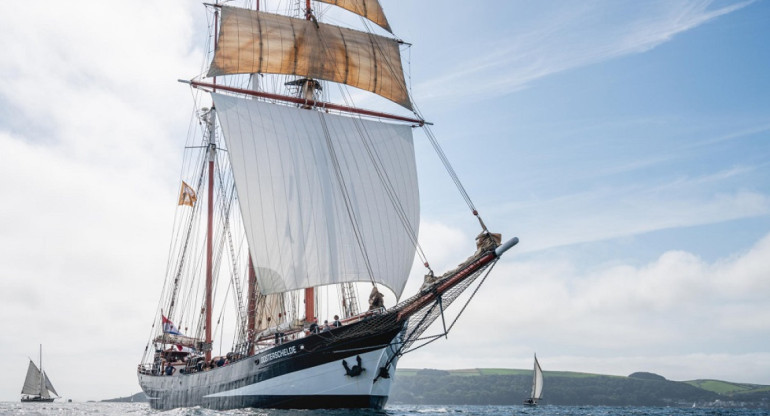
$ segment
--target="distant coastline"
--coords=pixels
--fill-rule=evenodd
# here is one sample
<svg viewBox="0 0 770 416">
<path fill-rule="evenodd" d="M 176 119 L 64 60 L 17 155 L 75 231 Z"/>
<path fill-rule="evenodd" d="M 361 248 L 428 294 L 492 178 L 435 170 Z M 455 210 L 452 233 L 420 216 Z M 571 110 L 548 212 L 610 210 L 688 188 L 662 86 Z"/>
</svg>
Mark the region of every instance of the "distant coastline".
<svg viewBox="0 0 770 416">
<path fill-rule="evenodd" d="M 632 406 L 737 407 L 770 409 L 770 386 L 714 380 L 672 381 L 654 373 L 638 372 L 626 377 L 574 372 L 544 371 L 544 385 L 543 404 L 574 406 Z M 389 404 L 442 404 L 475 405 L 481 404 L 500 405 L 520 404 L 530 394 L 532 370 L 499 369 L 434 370 L 430 369 L 399 369 L 390 395 Z"/>
<path fill-rule="evenodd" d="M 696 407 L 737 407 L 770 409 L 770 386 L 714 380 L 670 381 L 659 375 L 645 372 L 633 373 L 627 377 L 573 372 L 545 371 L 544 405 L 587 406 L 661 406 Z M 519 405 L 529 394 L 532 370 L 504 369 L 474 369 L 452 370 L 416 369 L 398 369 L 388 404 L 469 405 Z M 105 402 L 147 402 L 144 392 L 132 396 L 103 400 Z"/>
</svg>

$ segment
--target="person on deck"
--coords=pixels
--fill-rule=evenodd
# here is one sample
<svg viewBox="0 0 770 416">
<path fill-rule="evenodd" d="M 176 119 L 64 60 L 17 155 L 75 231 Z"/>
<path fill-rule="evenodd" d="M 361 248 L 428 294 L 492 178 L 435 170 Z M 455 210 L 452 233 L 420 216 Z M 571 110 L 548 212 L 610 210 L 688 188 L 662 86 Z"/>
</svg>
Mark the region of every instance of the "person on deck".
<svg viewBox="0 0 770 416">
<path fill-rule="evenodd" d="M 339 319 L 339 317 L 338 315 L 334 315 L 334 320 L 332 324 L 332 327 L 336 328 L 342 326 L 342 324 Z"/>
<path fill-rule="evenodd" d="M 384 306 L 384 295 L 378 291 L 377 287 L 375 285 L 370 293 L 369 300 L 370 305 L 369 310 L 373 310 L 385 307 Z"/>
</svg>

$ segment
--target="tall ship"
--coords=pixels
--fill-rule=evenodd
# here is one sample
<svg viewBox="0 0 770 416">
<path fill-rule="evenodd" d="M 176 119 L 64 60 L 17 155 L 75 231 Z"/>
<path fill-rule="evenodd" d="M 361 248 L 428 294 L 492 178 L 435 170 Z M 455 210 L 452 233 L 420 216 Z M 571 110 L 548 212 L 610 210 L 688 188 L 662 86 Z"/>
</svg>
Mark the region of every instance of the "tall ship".
<svg viewBox="0 0 770 416">
<path fill-rule="evenodd" d="M 39 356 L 39 369 L 30 358 L 28 369 L 22 389 L 22 393 L 21 402 L 53 402 L 59 396 L 45 372 L 43 371 L 42 360 L 42 346 L 41 344 Z"/>
<path fill-rule="evenodd" d="M 191 87 L 194 106 L 185 152 L 165 282 L 137 374 L 139 383 L 154 409 L 196 406 L 215 409 L 256 408 L 383 408 L 387 402 L 399 357 L 445 336 L 454 324 L 445 318 L 444 310 L 459 298 L 467 305 L 503 253 L 519 241 L 515 237 L 503 242 L 501 235 L 489 231 L 409 94 L 401 56 L 408 44 L 395 36 L 377 0 L 304 0 L 297 2 L 230 2 L 205 5 L 209 19 L 208 55 L 201 74 L 183 82 Z M 419 242 L 420 202 L 413 131 L 421 128 L 470 210 L 469 220 L 480 225 L 473 253 L 450 270 L 434 273 Z M 413 264 L 425 266 L 423 281 L 413 284 L 415 293 L 402 297 Z"/>
</svg>

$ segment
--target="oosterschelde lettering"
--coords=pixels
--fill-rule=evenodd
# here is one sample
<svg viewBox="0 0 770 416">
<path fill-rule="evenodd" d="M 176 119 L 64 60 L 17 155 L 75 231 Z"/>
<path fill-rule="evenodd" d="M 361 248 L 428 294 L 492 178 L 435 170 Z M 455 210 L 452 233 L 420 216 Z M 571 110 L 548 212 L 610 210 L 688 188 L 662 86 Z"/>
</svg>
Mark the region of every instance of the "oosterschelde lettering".
<svg viewBox="0 0 770 416">
<path fill-rule="evenodd" d="M 297 350 L 296 346 L 290 346 L 292 347 L 285 348 L 281 350 L 273 352 L 266 354 L 259 358 L 259 364 L 263 364 L 275 359 L 281 358 L 289 355 L 296 354 Z"/>
</svg>

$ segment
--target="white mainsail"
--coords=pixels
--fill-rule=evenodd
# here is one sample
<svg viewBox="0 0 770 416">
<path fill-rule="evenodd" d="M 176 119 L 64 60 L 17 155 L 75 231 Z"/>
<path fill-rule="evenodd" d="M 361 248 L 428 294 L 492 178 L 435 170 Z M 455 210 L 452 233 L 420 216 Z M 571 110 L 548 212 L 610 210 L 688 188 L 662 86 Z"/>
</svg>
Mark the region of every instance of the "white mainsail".
<svg viewBox="0 0 770 416">
<path fill-rule="evenodd" d="M 533 378 L 533 382 L 531 394 L 531 398 L 535 402 L 541 398 L 543 386 L 543 372 L 535 355 L 534 363 Z"/>
<path fill-rule="evenodd" d="M 41 380 L 41 375 L 40 371 L 34 363 L 30 359 L 28 370 L 22 390 L 22 394 L 35 395 L 39 395 L 42 393 L 41 390 L 42 385 Z"/>
<path fill-rule="evenodd" d="M 415 235 L 419 225 L 419 195 L 411 127 L 407 126 L 353 118 L 216 94 L 212 94 L 227 146 L 248 241 L 261 293 L 266 294 L 345 282 L 374 281 L 388 287 L 400 298 L 416 252 L 409 233 Z M 405 233 L 404 222 L 411 231 Z"/>
</svg>

